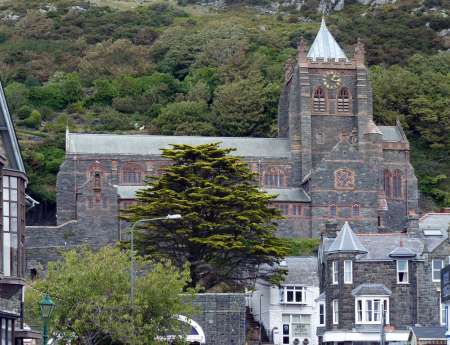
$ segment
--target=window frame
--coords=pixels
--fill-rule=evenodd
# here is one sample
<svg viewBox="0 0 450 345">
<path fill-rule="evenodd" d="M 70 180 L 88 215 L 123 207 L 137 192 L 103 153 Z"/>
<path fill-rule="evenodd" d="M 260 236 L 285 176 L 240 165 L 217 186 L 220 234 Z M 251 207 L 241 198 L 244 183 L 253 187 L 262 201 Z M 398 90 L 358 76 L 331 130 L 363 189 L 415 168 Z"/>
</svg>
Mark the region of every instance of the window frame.
<svg viewBox="0 0 450 345">
<path fill-rule="evenodd" d="M 333 299 L 332 302 L 332 319 L 333 325 L 338 325 L 339 323 L 339 303 L 338 299 Z"/>
<path fill-rule="evenodd" d="M 319 85 L 314 88 L 312 100 L 313 105 L 312 109 L 314 113 L 325 113 L 327 110 L 327 94 L 324 87 L 320 85 Z"/>
<path fill-rule="evenodd" d="M 290 304 L 295 305 L 302 304 L 306 304 L 306 287 L 301 285 L 290 284 L 288 285 L 283 285 L 279 288 L 280 296 L 280 304 Z M 294 301 L 288 301 L 288 292 L 292 292 L 293 300 Z M 297 302 L 297 293 L 295 292 L 299 292 L 300 291 L 301 300 Z"/>
<path fill-rule="evenodd" d="M 432 281 L 435 282 L 441 282 L 440 273 L 444 266 L 444 259 L 432 259 L 431 271 L 432 273 Z M 441 263 L 441 268 L 439 270 L 439 279 L 435 279 L 434 276 L 434 274 L 436 270 L 434 267 L 434 263 L 438 261 L 442 262 Z"/>
<path fill-rule="evenodd" d="M 396 260 L 396 270 L 397 280 L 397 284 L 409 284 L 409 260 L 405 259 L 400 259 Z M 399 262 L 406 262 L 406 271 L 400 271 L 399 268 Z M 399 273 L 406 273 L 406 281 L 402 282 L 399 278 Z"/>
<path fill-rule="evenodd" d="M 385 317 L 384 324 L 390 324 L 389 311 L 390 311 L 389 296 L 383 295 L 379 296 L 359 296 L 355 297 L 355 324 L 379 324 L 381 325 L 384 308 L 386 305 L 385 313 Z M 378 311 L 379 315 L 379 320 L 375 321 L 376 310 L 375 307 L 375 301 L 379 301 L 379 307 Z M 372 320 L 366 320 L 369 312 Z M 369 310 L 368 303 L 366 302 L 371 302 L 371 306 Z M 359 304 L 361 305 L 361 309 L 359 309 Z"/>
<path fill-rule="evenodd" d="M 339 283 L 339 263 L 337 260 L 333 260 L 335 261 L 332 261 L 331 269 L 332 279 L 332 285 L 338 285 Z"/>
<path fill-rule="evenodd" d="M 325 326 L 326 324 L 326 307 L 324 302 L 319 302 L 319 326 Z"/>
<path fill-rule="evenodd" d="M 353 284 L 353 261 L 351 260 L 344 260 L 344 284 Z M 346 264 L 349 263 L 350 263 L 350 267 L 349 272 L 346 270 Z M 346 273 L 348 274 L 348 272 L 350 275 L 350 280 L 347 280 Z"/>
<path fill-rule="evenodd" d="M 336 94 L 337 98 L 337 106 L 336 108 L 338 113 L 347 113 L 351 112 L 351 99 L 352 99 L 350 91 L 347 87 L 343 86 L 339 90 Z"/>
</svg>

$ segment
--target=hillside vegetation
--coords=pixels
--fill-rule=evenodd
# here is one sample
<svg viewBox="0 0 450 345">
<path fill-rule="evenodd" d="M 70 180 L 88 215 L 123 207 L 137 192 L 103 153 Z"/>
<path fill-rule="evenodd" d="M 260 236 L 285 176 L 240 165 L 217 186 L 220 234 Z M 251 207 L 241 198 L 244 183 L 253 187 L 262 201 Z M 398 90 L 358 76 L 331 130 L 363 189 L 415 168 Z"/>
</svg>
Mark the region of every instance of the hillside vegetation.
<svg viewBox="0 0 450 345">
<path fill-rule="evenodd" d="M 17 128 L 30 179 L 29 192 L 46 207 L 54 205 L 56 174 L 64 156 L 64 132 L 67 124 L 72 131 L 109 132 L 133 132 L 173 135 L 275 136 L 277 105 L 283 74 L 283 64 L 295 51 L 296 43 L 301 35 L 311 42 L 319 26 L 320 17 L 316 12 L 317 1 L 306 2 L 305 8 L 278 15 L 263 15 L 251 8 L 237 4 L 221 11 L 204 8 L 200 11 L 188 6 L 156 2 L 133 9 L 99 7 L 87 1 L 62 1 L 15 0 L 0 2 L 0 75 Z M 412 155 L 414 164 L 421 180 L 421 189 L 428 198 L 427 207 L 450 205 L 449 183 L 450 167 L 450 53 L 444 53 L 450 45 L 444 31 L 450 27 L 449 7 L 439 0 L 414 1 L 409 0 L 382 7 L 368 7 L 347 1 L 344 11 L 332 13 L 327 19 L 330 29 L 349 53 L 359 36 L 365 44 L 373 82 L 375 118 L 381 124 L 393 124 L 399 115 L 413 146 Z"/>
</svg>

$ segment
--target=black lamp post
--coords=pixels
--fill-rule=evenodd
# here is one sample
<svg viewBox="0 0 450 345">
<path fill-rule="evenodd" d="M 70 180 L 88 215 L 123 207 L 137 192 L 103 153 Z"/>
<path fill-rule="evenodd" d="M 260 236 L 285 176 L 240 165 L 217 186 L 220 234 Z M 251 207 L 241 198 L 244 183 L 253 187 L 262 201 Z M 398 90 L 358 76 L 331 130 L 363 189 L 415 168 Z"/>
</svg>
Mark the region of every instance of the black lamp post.
<svg viewBox="0 0 450 345">
<path fill-rule="evenodd" d="M 39 303 L 40 310 L 41 314 L 41 317 L 43 321 L 43 345 L 47 345 L 48 341 L 48 323 L 55 306 L 54 302 L 53 302 L 48 294 L 46 294 Z"/>
</svg>

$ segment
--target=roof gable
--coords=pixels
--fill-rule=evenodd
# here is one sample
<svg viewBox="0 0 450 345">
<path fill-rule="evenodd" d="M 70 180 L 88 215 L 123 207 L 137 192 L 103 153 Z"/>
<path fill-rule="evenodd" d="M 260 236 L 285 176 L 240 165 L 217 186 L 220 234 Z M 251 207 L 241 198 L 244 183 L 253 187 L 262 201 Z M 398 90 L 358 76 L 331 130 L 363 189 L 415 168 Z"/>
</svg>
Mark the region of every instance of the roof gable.
<svg viewBox="0 0 450 345">
<path fill-rule="evenodd" d="M 6 159 L 5 167 L 10 169 L 19 171 L 25 173 L 25 170 L 20 150 L 12 120 L 9 111 L 4 93 L 2 84 L 0 82 L 0 136 L 1 140 L 0 147 L 1 145 L 0 153 L 4 155 Z"/>
<path fill-rule="evenodd" d="M 331 59 L 344 59 L 348 60 L 345 54 L 328 29 L 325 22 L 325 18 L 322 18 L 321 26 L 311 47 L 306 57 L 314 59 L 321 58 L 328 60 Z"/>
</svg>

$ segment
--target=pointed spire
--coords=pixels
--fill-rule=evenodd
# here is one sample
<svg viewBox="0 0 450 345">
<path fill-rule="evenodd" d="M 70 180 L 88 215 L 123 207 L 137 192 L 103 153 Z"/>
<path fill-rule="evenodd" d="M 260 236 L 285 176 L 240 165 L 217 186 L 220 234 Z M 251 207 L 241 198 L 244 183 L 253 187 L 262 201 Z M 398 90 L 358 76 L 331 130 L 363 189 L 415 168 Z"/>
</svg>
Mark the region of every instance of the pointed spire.
<svg viewBox="0 0 450 345">
<path fill-rule="evenodd" d="M 356 235 L 355 235 L 347 221 L 346 221 L 338 235 L 327 251 L 328 253 L 332 252 L 337 253 L 337 252 L 356 253 L 367 253 L 367 250 Z"/>
<path fill-rule="evenodd" d="M 322 58 L 326 60 L 333 59 L 347 59 L 345 54 L 328 29 L 325 22 L 325 18 L 322 17 L 321 25 L 318 33 L 306 57 L 316 60 L 318 58 Z"/>
</svg>

